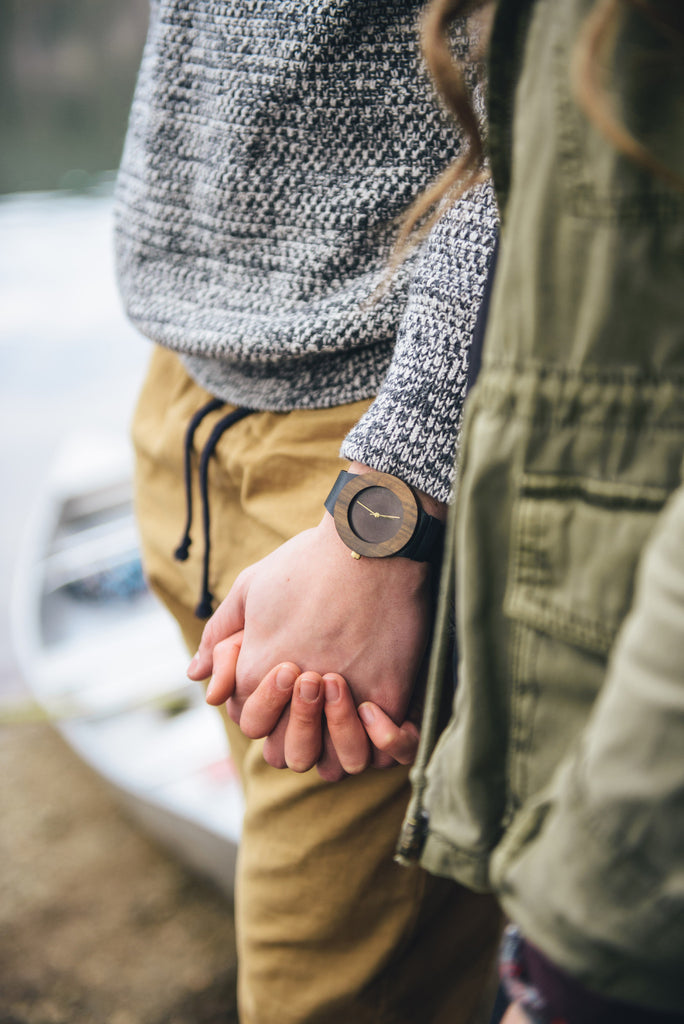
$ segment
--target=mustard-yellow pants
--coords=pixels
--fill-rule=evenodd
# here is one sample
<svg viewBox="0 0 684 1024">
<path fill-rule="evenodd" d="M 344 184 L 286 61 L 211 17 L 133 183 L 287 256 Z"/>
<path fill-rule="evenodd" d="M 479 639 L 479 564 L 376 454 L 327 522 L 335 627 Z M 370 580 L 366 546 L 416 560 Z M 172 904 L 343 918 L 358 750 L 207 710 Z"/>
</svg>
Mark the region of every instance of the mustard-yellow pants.
<svg viewBox="0 0 684 1024">
<path fill-rule="evenodd" d="M 392 862 L 393 849 L 409 794 L 407 769 L 374 770 L 333 784 L 322 782 L 314 769 L 304 775 L 268 767 L 261 754 L 262 741 L 248 741 L 232 722 L 226 721 L 231 750 L 242 776 L 246 808 L 236 879 L 236 921 L 239 963 L 238 997 L 242 1024 L 460 1024 L 481 1019 L 500 929 L 499 911 L 491 898 Z M 361 402 L 339 408 L 250 415 L 230 428 L 219 443 L 210 466 L 211 588 L 218 599 L 224 597 L 238 573 L 294 534 L 319 522 L 324 498 L 343 464 L 338 455 L 341 440 L 369 403 Z M 197 648 L 203 624 L 193 613 L 199 599 L 202 545 L 196 457 L 225 408 L 210 415 L 197 430 L 193 463 L 194 497 L 193 541 L 187 562 L 173 560 L 184 527 L 183 440 L 189 420 L 211 397 L 191 380 L 176 355 L 156 348 L 135 415 L 136 502 L 145 566 L 151 585 L 177 619 L 191 653 Z"/>
</svg>

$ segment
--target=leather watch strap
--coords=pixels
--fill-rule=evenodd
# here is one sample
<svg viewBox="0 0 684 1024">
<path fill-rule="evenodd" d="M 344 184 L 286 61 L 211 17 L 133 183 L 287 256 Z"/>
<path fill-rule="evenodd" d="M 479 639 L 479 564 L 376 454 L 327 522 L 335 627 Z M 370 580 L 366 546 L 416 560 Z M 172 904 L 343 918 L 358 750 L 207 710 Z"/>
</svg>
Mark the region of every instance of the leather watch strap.
<svg viewBox="0 0 684 1024">
<path fill-rule="evenodd" d="M 335 506 L 338 497 L 341 491 L 348 481 L 352 479 L 357 475 L 343 470 L 339 474 L 333 486 L 324 503 L 326 509 L 330 514 L 334 516 Z"/>
<path fill-rule="evenodd" d="M 398 552 L 398 556 L 408 557 L 416 561 L 436 562 L 441 555 L 444 533 L 444 524 L 439 520 L 429 515 L 419 504 L 418 521 L 414 535 L 405 547 Z"/>
</svg>

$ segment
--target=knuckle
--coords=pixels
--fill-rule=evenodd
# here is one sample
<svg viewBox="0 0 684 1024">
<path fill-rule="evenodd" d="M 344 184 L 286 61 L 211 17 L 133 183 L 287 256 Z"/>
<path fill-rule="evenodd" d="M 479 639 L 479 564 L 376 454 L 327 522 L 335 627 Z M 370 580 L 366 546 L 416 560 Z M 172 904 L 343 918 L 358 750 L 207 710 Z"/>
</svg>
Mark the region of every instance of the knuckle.
<svg viewBox="0 0 684 1024">
<path fill-rule="evenodd" d="M 221 641 L 213 648 L 213 663 L 215 667 L 218 666 L 223 667 L 233 662 L 234 661 L 231 650 L 225 645 L 225 641 Z"/>
<path fill-rule="evenodd" d="M 389 752 L 393 746 L 396 740 L 396 736 L 391 731 L 385 728 L 376 733 L 373 738 L 374 746 L 380 751 L 384 753 Z"/>
<path fill-rule="evenodd" d="M 260 676 L 243 668 L 242 665 L 235 665 L 235 683 L 236 695 L 239 694 L 243 705 L 249 697 L 257 691 L 260 681 Z"/>
<path fill-rule="evenodd" d="M 326 721 L 327 721 L 330 728 L 342 727 L 347 722 L 348 716 L 348 710 L 337 706 L 338 705 L 326 705 L 325 712 Z"/>
<path fill-rule="evenodd" d="M 280 714 L 283 709 L 289 702 L 288 694 L 275 688 L 272 684 L 270 685 L 261 683 L 256 692 L 263 706 L 268 712 Z"/>
<path fill-rule="evenodd" d="M 320 722 L 321 714 L 320 709 L 315 705 L 309 705 L 293 700 L 291 706 L 291 719 L 295 726 L 299 726 L 309 730 Z"/>
</svg>

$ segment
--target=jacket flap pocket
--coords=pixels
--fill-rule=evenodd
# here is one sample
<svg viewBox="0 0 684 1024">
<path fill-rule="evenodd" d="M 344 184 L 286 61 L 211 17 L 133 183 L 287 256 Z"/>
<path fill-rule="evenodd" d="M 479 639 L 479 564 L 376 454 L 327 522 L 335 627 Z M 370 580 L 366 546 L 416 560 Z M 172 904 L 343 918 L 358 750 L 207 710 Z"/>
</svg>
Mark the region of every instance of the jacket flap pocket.
<svg viewBox="0 0 684 1024">
<path fill-rule="evenodd" d="M 669 493 L 665 488 L 632 485 L 577 477 L 561 477 L 544 474 L 525 474 L 513 512 L 512 541 L 504 609 L 507 615 L 534 628 L 605 657 L 631 604 L 634 576 L 640 552 Z"/>
</svg>

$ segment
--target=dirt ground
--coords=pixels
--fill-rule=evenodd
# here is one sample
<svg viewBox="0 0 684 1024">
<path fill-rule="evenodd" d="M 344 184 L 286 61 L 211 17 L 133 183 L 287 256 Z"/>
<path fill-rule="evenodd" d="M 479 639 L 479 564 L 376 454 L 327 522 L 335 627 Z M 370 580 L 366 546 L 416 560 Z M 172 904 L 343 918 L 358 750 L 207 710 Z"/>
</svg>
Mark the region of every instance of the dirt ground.
<svg viewBox="0 0 684 1024">
<path fill-rule="evenodd" d="M 123 816 L 108 788 L 79 761 L 47 724 L 0 726 L 0 1024 L 233 1024 L 235 1020 L 235 943 L 230 904 L 213 886 L 193 877 L 152 843 Z"/>
</svg>

